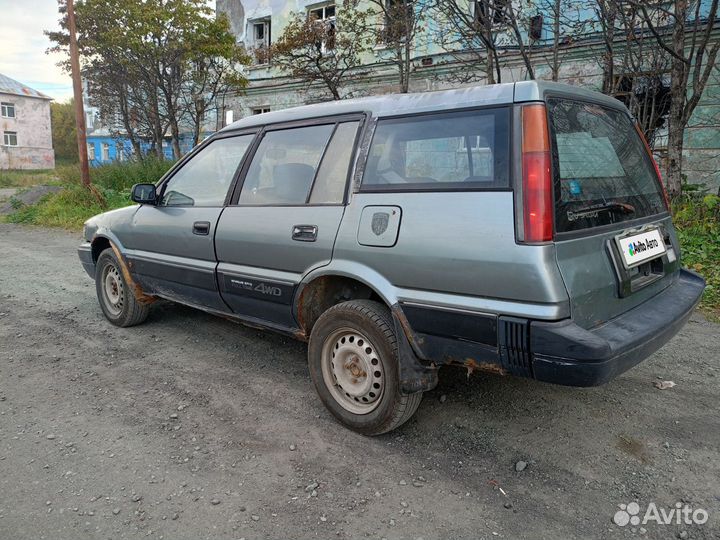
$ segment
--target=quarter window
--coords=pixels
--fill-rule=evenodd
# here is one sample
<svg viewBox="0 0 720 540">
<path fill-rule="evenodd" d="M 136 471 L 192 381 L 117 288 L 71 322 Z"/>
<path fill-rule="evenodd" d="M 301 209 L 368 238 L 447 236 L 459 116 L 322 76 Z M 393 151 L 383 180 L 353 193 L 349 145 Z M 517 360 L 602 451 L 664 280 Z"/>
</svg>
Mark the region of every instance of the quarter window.
<svg viewBox="0 0 720 540">
<path fill-rule="evenodd" d="M 504 108 L 458 113 L 425 115 L 399 119 L 379 120 L 370 149 L 362 185 L 363 189 L 376 191 L 502 188 L 508 187 L 508 110 Z"/>
<path fill-rule="evenodd" d="M 0 112 L 2 117 L 9 118 L 15 118 L 15 105 L 12 103 L 2 102 L 0 105 Z"/>
<path fill-rule="evenodd" d="M 3 135 L 4 135 L 4 140 L 3 142 L 5 146 L 16 146 L 18 145 L 17 136 L 17 132 L 11 131 L 5 131 Z"/>
<path fill-rule="evenodd" d="M 238 204 L 257 205 L 302 205 L 306 203 L 320 162 L 335 125 L 330 124 L 267 132 L 259 145 L 245 178 Z"/>
<path fill-rule="evenodd" d="M 229 188 L 236 172 L 255 135 L 241 136 L 214 140 L 189 159 L 170 179 L 163 189 L 163 195 L 161 201 L 161 206 L 223 206 Z"/>
</svg>

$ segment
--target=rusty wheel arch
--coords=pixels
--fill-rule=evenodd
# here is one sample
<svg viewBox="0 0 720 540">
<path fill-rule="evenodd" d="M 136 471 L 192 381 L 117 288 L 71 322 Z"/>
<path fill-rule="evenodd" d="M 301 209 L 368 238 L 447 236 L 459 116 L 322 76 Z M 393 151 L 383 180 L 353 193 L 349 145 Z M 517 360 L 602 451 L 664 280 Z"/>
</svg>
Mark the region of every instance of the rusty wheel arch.
<svg viewBox="0 0 720 540">
<path fill-rule="evenodd" d="M 387 306 L 392 315 L 398 346 L 398 358 L 400 382 L 400 390 L 404 395 L 429 390 L 437 385 L 437 366 L 427 361 L 423 362 L 415 351 L 416 340 L 408 322 L 398 304 L 389 305 L 374 288 L 354 278 L 330 274 L 316 278 L 307 284 L 301 285 L 295 304 L 295 315 L 300 327 L 296 337 L 302 340 L 307 340 L 316 321 L 330 307 L 345 301 L 363 299 L 375 300 Z"/>
<path fill-rule="evenodd" d="M 375 300 L 387 305 L 380 295 L 371 287 L 356 279 L 339 275 L 330 274 L 320 276 L 305 284 L 300 285 L 294 305 L 294 314 L 300 326 L 300 339 L 308 340 L 313 326 L 318 319 L 326 310 L 335 305 L 349 300 L 366 299 Z"/>
<path fill-rule="evenodd" d="M 156 301 L 156 297 L 145 294 L 142 288 L 132 277 L 127 261 L 116 245 L 109 239 L 103 236 L 97 236 L 92 240 L 91 245 L 93 260 L 96 264 L 101 253 L 107 249 L 112 249 L 119 262 L 121 272 L 129 288 L 132 292 L 138 302 L 142 304 L 150 304 Z"/>
</svg>

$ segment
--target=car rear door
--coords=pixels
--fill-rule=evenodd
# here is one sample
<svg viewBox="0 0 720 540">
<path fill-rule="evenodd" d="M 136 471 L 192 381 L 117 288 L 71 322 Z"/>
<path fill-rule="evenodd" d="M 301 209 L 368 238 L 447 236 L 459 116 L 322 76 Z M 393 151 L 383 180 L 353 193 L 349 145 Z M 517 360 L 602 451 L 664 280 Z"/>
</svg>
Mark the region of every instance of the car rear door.
<svg viewBox="0 0 720 540">
<path fill-rule="evenodd" d="M 214 233 L 232 185 L 243 159 L 255 135 L 247 134 L 219 137 L 203 145 L 179 165 L 159 187 L 159 202 L 157 206 L 143 204 L 135 214 L 129 232 L 122 239 L 134 275 L 145 290 L 166 298 L 201 307 L 222 311 L 229 311 L 220 296 L 215 276 L 216 259 L 214 245 Z"/>
<path fill-rule="evenodd" d="M 672 283 L 679 269 L 678 246 L 659 176 L 642 138 L 625 110 L 569 97 L 557 97 L 546 100 L 553 156 L 555 245 L 558 265 L 570 297 L 572 316 L 576 323 L 586 328 L 594 327 L 640 304 Z"/>
<path fill-rule="evenodd" d="M 264 130 L 253 156 L 246 165 L 232 204 L 221 215 L 215 239 L 218 261 L 217 276 L 222 297 L 237 315 L 284 328 L 296 328 L 297 324 L 292 315 L 292 304 L 296 286 L 309 271 L 330 262 L 337 232 L 344 212 L 349 176 L 362 116 L 352 115 L 309 123 L 271 126 Z"/>
</svg>

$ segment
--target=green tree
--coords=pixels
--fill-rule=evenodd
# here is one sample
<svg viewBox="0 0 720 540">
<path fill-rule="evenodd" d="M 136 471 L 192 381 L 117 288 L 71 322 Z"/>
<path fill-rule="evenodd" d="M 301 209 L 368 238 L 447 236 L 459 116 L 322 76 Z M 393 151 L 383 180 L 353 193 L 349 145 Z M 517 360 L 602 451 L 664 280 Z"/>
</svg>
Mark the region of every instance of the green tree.
<svg viewBox="0 0 720 540">
<path fill-rule="evenodd" d="M 116 130 L 126 133 L 138 153 L 140 139 L 149 139 L 157 155 L 162 157 L 162 146 L 165 135 L 169 130 L 175 157 L 179 158 L 181 154 L 179 142 L 181 130 L 185 125 L 196 131 L 196 121 L 203 118 L 220 91 L 243 87 L 244 79 L 236 73 L 230 77 L 233 66 L 247 61 L 231 33 L 226 18 L 216 19 L 204 0 L 77 0 L 75 5 L 84 78 L 88 81 L 92 103 L 99 108 L 104 122 L 117 118 Z M 56 43 L 56 50 L 65 50 L 67 45 L 66 18 L 63 14 L 60 32 L 48 32 L 50 39 Z M 220 80 L 223 84 L 207 84 L 208 80 Z M 216 77 L 220 65 L 222 76 Z"/>
<path fill-rule="evenodd" d="M 76 136 L 75 116 L 74 107 L 74 101 L 72 98 L 65 103 L 51 103 L 51 115 L 52 137 L 53 146 L 55 153 L 56 159 L 64 160 L 74 162 L 78 162 L 78 150 Z"/>
<path fill-rule="evenodd" d="M 270 50 L 273 65 L 309 87 L 313 85 L 322 85 L 332 99 L 338 100 L 348 95 L 342 90 L 368 73 L 368 69 L 361 69 L 362 63 L 361 56 L 371 48 L 366 21 L 366 14 L 358 10 L 352 1 L 346 1 L 339 7 L 334 21 L 326 20 L 319 20 L 311 14 L 297 13 L 292 15 L 283 33 Z"/>
<path fill-rule="evenodd" d="M 192 125 L 194 146 L 199 142 L 202 128 L 208 114 L 212 112 L 218 113 L 218 101 L 228 93 L 245 87 L 248 81 L 236 71 L 235 66 L 249 64 L 251 60 L 244 48 L 238 46 L 230 28 L 230 22 L 225 14 L 215 18 L 207 19 L 202 30 L 191 37 L 186 63 L 187 81 L 181 94 L 185 113 Z"/>
</svg>

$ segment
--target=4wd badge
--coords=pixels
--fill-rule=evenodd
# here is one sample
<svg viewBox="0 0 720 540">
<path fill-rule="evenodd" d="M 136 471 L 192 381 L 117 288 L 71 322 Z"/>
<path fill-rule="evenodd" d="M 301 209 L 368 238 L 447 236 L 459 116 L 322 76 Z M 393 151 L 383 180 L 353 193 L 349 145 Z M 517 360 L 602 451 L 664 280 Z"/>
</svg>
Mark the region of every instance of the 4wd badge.
<svg viewBox="0 0 720 540">
<path fill-rule="evenodd" d="M 371 225 L 373 233 L 377 236 L 381 235 L 387 230 L 389 222 L 389 214 L 384 212 L 377 212 L 373 214 Z"/>
</svg>

